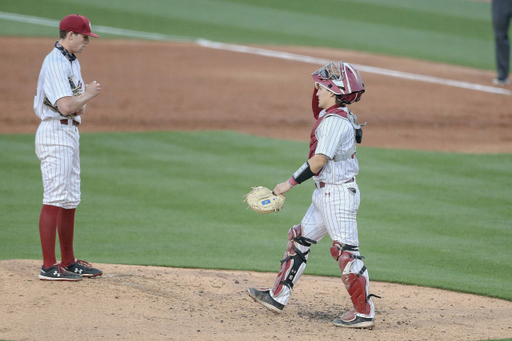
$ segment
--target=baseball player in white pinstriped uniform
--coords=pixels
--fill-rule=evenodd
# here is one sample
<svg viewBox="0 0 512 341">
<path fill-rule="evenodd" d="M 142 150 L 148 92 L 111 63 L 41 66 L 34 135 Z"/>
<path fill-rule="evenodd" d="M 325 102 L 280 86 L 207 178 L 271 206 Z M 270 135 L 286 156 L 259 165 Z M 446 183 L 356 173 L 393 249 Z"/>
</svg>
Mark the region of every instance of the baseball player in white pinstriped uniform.
<svg viewBox="0 0 512 341">
<path fill-rule="evenodd" d="M 75 210 L 80 202 L 80 177 L 79 134 L 78 127 L 81 123 L 81 117 L 85 112 L 86 103 L 100 93 L 100 84 L 95 81 L 88 85 L 84 85 L 79 64 L 75 54 L 83 51 L 89 42 L 89 36 L 97 37 L 91 30 L 90 22 L 86 17 L 78 15 L 68 15 L 59 23 L 60 39 L 56 42 L 53 50 L 48 54 L 43 63 L 38 82 L 36 95 L 34 99 L 34 111 L 41 120 L 35 139 L 36 153 L 41 162 L 41 166 L 44 194 L 39 226 L 43 258 L 43 265 L 39 276 L 40 280 L 71 281 L 80 280 L 84 277 L 93 277 L 102 275 L 101 271 L 92 267 L 89 263 L 75 258 L 73 247 Z M 57 230 L 58 231 L 62 261 L 57 264 L 55 250 Z"/>
<path fill-rule="evenodd" d="M 373 302 L 369 293 L 369 276 L 359 251 L 359 243 L 356 216 L 360 203 L 360 195 L 356 180 L 359 169 L 356 153 L 356 142 L 362 142 L 362 128 L 356 121 L 357 117 L 345 106 L 359 101 L 365 89 L 359 72 L 350 64 L 340 62 L 327 64 L 312 74 L 315 85 L 312 104 L 316 123 L 311 133 L 310 149 L 308 161 L 294 173 L 288 181 L 276 185 L 274 191 L 275 195 L 287 192 L 296 185 L 310 178 L 314 179 L 316 188 L 313 193 L 311 205 L 299 225 L 292 226 L 287 234 L 289 240 L 274 287 L 261 289 L 249 288 L 249 295 L 256 301 L 275 313 L 280 313 L 288 302 L 293 288 L 305 269 L 311 245 L 315 244 L 328 234 L 334 242 L 330 253 L 338 263 L 342 274 L 342 280 L 351 298 L 354 308 L 333 321 L 336 326 L 356 328 L 372 328 L 375 324 L 374 318 L 375 314 Z"/>
</svg>

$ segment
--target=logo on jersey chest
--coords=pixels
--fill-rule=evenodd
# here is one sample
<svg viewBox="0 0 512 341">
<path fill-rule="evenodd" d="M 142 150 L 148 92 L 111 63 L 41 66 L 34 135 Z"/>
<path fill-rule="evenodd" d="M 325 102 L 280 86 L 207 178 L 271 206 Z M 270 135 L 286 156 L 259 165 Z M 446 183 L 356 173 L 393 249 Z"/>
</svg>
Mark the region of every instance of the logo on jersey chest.
<svg viewBox="0 0 512 341">
<path fill-rule="evenodd" d="M 75 85 L 73 80 L 73 76 L 68 77 L 68 78 L 73 94 L 73 96 L 79 96 L 82 92 L 82 90 L 83 86 L 81 81 L 79 79 L 77 87 Z"/>
</svg>

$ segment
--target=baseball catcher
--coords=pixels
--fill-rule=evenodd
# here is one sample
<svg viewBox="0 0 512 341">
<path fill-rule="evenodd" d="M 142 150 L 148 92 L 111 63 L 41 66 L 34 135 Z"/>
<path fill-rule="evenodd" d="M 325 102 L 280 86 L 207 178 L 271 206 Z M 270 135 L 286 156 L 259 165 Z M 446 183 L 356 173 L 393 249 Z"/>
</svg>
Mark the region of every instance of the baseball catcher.
<svg viewBox="0 0 512 341">
<path fill-rule="evenodd" d="M 287 192 L 295 186 L 312 178 L 315 184 L 311 205 L 299 224 L 292 226 L 288 232 L 288 242 L 275 283 L 273 288 L 248 289 L 250 297 L 274 313 L 281 313 L 287 304 L 294 287 L 305 270 L 311 247 L 328 234 L 333 242 L 330 252 L 340 269 L 342 281 L 353 303 L 353 308 L 332 322 L 337 326 L 355 328 L 372 328 L 375 324 L 374 318 L 375 314 L 374 304 L 369 293 L 369 275 L 360 252 L 356 216 L 360 203 L 360 194 L 356 179 L 359 169 L 359 165 L 356 156 L 356 144 L 362 141 L 362 125 L 357 124 L 357 118 L 347 106 L 359 101 L 365 90 L 361 76 L 354 66 L 341 61 L 337 63 L 329 63 L 312 74 L 314 86 L 312 105 L 315 122 L 310 135 L 310 147 L 308 159 L 287 181 L 277 184 L 272 192 L 278 196 Z"/>
</svg>

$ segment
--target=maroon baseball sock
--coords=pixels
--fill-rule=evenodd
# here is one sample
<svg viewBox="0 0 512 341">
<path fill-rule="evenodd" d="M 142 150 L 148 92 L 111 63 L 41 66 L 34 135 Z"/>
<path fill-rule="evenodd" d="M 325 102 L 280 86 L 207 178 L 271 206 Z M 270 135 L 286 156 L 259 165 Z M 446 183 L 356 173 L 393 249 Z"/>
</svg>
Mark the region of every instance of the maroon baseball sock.
<svg viewBox="0 0 512 341">
<path fill-rule="evenodd" d="M 52 267 L 56 263 L 55 248 L 57 225 L 62 208 L 54 206 L 48 205 L 43 205 L 40 216 L 39 223 L 39 229 L 42 249 L 43 261 L 43 267 L 46 268 Z"/>
<path fill-rule="evenodd" d="M 62 264 L 66 267 L 72 264 L 75 260 L 73 245 L 74 229 L 75 209 L 63 209 L 62 212 L 61 218 L 58 223 L 59 238 L 62 260 Z"/>
</svg>

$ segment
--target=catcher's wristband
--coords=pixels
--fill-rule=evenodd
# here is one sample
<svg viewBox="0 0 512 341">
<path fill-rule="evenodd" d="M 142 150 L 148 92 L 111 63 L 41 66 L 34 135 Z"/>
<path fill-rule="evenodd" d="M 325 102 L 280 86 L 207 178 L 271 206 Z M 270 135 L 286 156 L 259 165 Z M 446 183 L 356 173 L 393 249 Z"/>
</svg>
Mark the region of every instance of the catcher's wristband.
<svg viewBox="0 0 512 341">
<path fill-rule="evenodd" d="M 292 175 L 287 181 L 289 185 L 293 188 L 294 186 L 298 184 L 293 177 Z"/>
<path fill-rule="evenodd" d="M 298 185 L 314 176 L 314 174 L 311 170 L 309 163 L 306 161 L 293 175 L 292 178 Z"/>
</svg>

